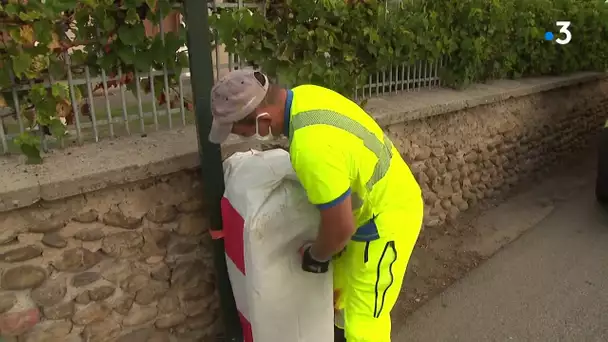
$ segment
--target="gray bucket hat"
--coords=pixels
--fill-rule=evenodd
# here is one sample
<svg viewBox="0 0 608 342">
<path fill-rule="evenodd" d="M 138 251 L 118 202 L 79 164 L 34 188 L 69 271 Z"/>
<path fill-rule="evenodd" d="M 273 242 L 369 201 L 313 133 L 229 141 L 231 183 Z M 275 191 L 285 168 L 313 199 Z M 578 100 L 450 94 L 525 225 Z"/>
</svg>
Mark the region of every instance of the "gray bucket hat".
<svg viewBox="0 0 608 342">
<path fill-rule="evenodd" d="M 269 86 L 269 82 L 267 76 L 260 72 L 253 69 L 248 68 L 230 72 L 230 73 L 220 79 L 213 87 L 211 93 L 211 108 L 213 119 L 211 130 L 209 136 L 209 141 L 216 144 L 221 144 L 227 139 L 231 132 L 234 123 L 243 119 L 253 112 L 260 104 L 266 96 Z"/>
</svg>

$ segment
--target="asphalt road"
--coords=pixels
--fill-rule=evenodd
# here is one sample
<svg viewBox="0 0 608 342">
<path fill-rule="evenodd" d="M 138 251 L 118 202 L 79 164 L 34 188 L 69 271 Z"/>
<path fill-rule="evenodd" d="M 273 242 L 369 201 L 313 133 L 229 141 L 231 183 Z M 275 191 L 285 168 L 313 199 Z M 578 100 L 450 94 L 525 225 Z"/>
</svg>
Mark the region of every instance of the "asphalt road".
<svg viewBox="0 0 608 342">
<path fill-rule="evenodd" d="M 595 205 L 592 187 L 587 186 L 556 207 L 548 217 L 460 281 L 429 302 L 409 317 L 407 323 L 395 331 L 393 341 L 448 342 L 530 341 L 574 341 L 579 342 L 608 341 L 608 216 Z"/>
</svg>

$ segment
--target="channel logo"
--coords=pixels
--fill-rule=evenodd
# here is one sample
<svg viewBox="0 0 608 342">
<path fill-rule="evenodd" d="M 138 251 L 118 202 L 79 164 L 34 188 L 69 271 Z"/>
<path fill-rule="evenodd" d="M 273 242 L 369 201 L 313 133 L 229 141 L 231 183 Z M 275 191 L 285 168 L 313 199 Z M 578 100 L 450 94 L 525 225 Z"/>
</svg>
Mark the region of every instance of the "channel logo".
<svg viewBox="0 0 608 342">
<path fill-rule="evenodd" d="M 569 21 L 556 21 L 556 26 L 560 29 L 557 35 L 550 31 L 547 31 L 544 35 L 544 39 L 547 41 L 555 41 L 557 44 L 564 45 L 568 44 L 572 39 L 572 34 L 570 30 L 571 22 Z M 560 36 L 557 39 L 556 36 Z M 608 0 L 605 1 L 608 3 Z"/>
</svg>

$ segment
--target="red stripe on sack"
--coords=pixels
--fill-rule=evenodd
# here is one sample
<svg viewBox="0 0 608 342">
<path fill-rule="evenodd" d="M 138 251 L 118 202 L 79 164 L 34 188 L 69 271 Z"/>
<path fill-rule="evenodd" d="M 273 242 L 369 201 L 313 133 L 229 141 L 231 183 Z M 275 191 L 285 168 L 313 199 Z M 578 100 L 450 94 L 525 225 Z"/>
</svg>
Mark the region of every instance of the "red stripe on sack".
<svg viewBox="0 0 608 342">
<path fill-rule="evenodd" d="M 221 201 L 221 208 L 224 236 L 224 243 L 226 255 L 229 257 L 240 271 L 245 274 L 244 240 L 244 220 L 241 216 L 231 204 L 227 198 L 223 197 Z"/>
<path fill-rule="evenodd" d="M 244 342 L 254 342 L 253 338 L 252 329 L 250 322 L 240 313 L 242 312 L 238 312 L 239 317 L 243 331 L 243 336 Z"/>
</svg>

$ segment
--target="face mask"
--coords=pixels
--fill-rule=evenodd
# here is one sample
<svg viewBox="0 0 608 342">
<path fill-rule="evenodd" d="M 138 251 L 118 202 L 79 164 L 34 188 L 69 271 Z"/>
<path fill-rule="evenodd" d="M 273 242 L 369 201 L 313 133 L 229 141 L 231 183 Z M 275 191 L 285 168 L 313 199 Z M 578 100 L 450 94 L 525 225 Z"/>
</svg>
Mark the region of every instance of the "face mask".
<svg viewBox="0 0 608 342">
<path fill-rule="evenodd" d="M 254 135 L 250 137 L 246 138 L 246 140 L 268 141 L 275 140 L 276 140 L 276 138 L 272 133 L 271 127 L 269 125 L 269 131 L 267 135 L 263 136 L 259 134 L 259 123 L 258 119 L 263 116 L 269 116 L 269 114 L 267 113 L 262 113 L 258 115 L 257 115 L 255 120 L 256 126 L 256 131 Z"/>
</svg>

